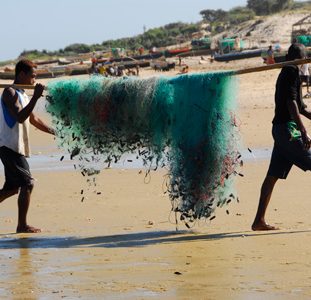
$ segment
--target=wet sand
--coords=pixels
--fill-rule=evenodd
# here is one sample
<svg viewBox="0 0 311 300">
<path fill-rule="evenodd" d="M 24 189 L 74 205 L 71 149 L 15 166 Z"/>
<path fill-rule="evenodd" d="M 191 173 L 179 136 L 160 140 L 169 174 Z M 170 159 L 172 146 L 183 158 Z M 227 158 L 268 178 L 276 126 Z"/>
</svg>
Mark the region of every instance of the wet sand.
<svg viewBox="0 0 311 300">
<path fill-rule="evenodd" d="M 97 187 L 89 186 L 79 172 L 70 169 L 49 171 L 36 169 L 32 174 L 37 178 L 29 214 L 30 223 L 43 229 L 40 234 L 15 234 L 17 212 L 16 197 L 3 201 L 0 208 L 0 299 L 7 299 L 222 299 L 311 299 L 310 283 L 311 273 L 309 263 L 311 256 L 311 221 L 309 215 L 310 174 L 293 168 L 287 180 L 277 184 L 267 215 L 268 221 L 280 227 L 280 231 L 264 232 L 252 232 L 250 228 L 257 206 L 260 187 L 269 163 L 267 158 L 246 160 L 243 170 L 244 177 L 236 177 L 236 187 L 241 203 L 230 203 L 227 209 L 219 209 L 213 222 L 200 221 L 190 230 L 180 223 L 176 232 L 174 215 L 170 215 L 170 202 L 163 190 L 166 170 L 152 172 L 150 183 L 144 183 L 144 174 L 139 174 L 139 169 L 104 169 L 96 181 Z M 274 85 L 278 70 L 240 76 L 239 101 L 238 115 L 244 148 L 257 149 L 272 149 L 271 124 L 273 109 Z M 52 137 L 33 131 L 33 154 L 62 156 Z M 243 62 L 233 64 L 232 68 L 244 67 Z M 310 122 L 306 121 L 307 126 L 311 131 Z M 255 60 L 251 60 L 248 64 L 255 64 Z"/>
</svg>

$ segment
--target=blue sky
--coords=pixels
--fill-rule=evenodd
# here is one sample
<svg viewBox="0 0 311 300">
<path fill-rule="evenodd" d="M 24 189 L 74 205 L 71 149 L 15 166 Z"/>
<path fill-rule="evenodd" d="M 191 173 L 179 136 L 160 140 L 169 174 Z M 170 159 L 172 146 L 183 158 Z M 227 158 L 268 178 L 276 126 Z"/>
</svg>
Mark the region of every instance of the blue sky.
<svg viewBox="0 0 311 300">
<path fill-rule="evenodd" d="M 40 50 L 57 50 L 65 47 L 73 43 L 84 43 L 89 44 L 100 43 L 104 40 L 132 36 L 142 33 L 144 26 L 148 29 L 179 21 L 186 22 L 195 22 L 201 19 L 199 12 L 204 9 L 219 9 L 228 10 L 233 7 L 246 5 L 247 0 L 147 0 L 3 0 L 1 4 L 1 23 L 0 30 L 1 36 L 0 61 L 16 58 L 22 51 L 35 49 Z"/>
</svg>

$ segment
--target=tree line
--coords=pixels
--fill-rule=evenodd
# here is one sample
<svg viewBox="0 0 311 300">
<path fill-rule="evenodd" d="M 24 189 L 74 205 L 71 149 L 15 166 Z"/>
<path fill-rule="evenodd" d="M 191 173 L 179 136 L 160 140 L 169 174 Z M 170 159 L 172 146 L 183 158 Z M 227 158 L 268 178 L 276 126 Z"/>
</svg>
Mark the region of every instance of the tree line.
<svg viewBox="0 0 311 300">
<path fill-rule="evenodd" d="M 160 27 L 147 30 L 144 33 L 131 37 L 103 41 L 101 44 L 97 44 L 89 45 L 81 43 L 73 44 L 57 51 L 37 50 L 25 50 L 19 56 L 35 59 L 50 56 L 64 56 L 75 55 L 79 53 L 88 53 L 94 51 L 108 51 L 112 48 L 124 48 L 131 51 L 135 51 L 139 48 L 150 49 L 153 47 L 165 47 L 182 43 L 191 39 L 192 34 L 199 31 L 203 21 L 209 24 L 209 29 L 212 34 L 223 32 L 229 26 L 237 25 L 248 20 L 252 20 L 257 16 L 264 16 L 290 9 L 292 10 L 306 7 L 310 7 L 311 1 L 299 2 L 292 0 L 248 0 L 246 7 L 236 7 L 228 11 L 220 9 L 216 10 L 207 9 L 199 12 L 202 18 L 201 22 L 193 23 L 187 23 L 179 22 L 173 23 Z"/>
</svg>

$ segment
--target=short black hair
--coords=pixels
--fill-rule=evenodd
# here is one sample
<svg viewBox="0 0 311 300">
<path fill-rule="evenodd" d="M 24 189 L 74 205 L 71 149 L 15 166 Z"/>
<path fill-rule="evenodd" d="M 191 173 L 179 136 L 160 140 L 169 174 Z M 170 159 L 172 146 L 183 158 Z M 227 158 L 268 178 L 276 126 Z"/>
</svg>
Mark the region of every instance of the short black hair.
<svg viewBox="0 0 311 300">
<path fill-rule="evenodd" d="M 294 43 L 289 47 L 288 52 L 286 56 L 286 60 L 288 61 L 297 59 L 301 59 L 305 58 L 305 49 L 304 45 L 298 43 Z"/>
<path fill-rule="evenodd" d="M 23 71 L 25 74 L 29 73 L 32 69 L 37 67 L 37 65 L 31 61 L 26 59 L 22 59 L 16 64 L 15 69 L 15 77 L 16 79 L 19 74 L 19 73 Z"/>
</svg>

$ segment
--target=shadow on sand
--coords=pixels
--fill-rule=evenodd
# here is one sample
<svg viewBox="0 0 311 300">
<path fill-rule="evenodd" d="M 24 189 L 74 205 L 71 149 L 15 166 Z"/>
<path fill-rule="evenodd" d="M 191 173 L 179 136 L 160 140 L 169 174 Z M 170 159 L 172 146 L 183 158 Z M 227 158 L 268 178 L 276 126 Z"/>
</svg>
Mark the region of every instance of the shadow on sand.
<svg viewBox="0 0 311 300">
<path fill-rule="evenodd" d="M 64 237 L 33 237 L 16 235 L 0 235 L 0 249 L 10 249 L 31 248 L 35 249 L 54 248 L 71 248 L 76 247 L 80 248 L 95 247 L 111 248 L 132 247 L 142 247 L 150 245 L 165 244 L 201 241 L 211 241 L 224 239 L 228 238 L 232 239 L 239 238 L 260 237 L 270 235 L 286 235 L 306 233 L 310 233 L 311 230 L 292 230 L 290 231 L 280 231 L 258 232 L 247 231 L 243 232 L 231 232 L 211 234 L 200 234 L 189 231 L 163 231 L 143 232 L 104 236 L 84 237 L 74 237 L 70 236 Z"/>
</svg>

